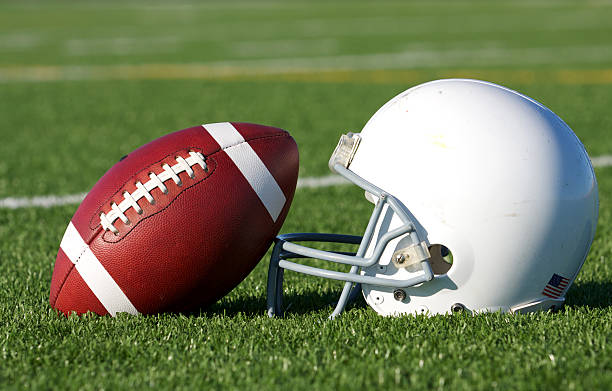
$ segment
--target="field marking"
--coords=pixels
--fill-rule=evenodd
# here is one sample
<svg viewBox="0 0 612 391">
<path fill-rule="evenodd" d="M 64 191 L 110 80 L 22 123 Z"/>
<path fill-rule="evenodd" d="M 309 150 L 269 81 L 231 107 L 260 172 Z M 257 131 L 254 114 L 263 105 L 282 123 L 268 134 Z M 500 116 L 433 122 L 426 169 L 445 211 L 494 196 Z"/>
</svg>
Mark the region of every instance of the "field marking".
<svg viewBox="0 0 612 391">
<path fill-rule="evenodd" d="M 113 80 L 175 80 L 274 81 L 387 84 L 414 83 L 439 78 L 465 77 L 509 83 L 532 84 L 536 82 L 550 82 L 560 84 L 612 84 L 612 68 L 594 69 L 572 69 L 538 70 L 529 69 L 515 70 L 464 68 L 441 70 L 434 70 L 370 69 L 312 69 L 295 67 L 291 68 L 245 68 L 233 66 L 212 66 L 204 64 L 142 64 L 140 65 L 80 66 L 17 66 L 0 67 L 0 83 L 25 82 L 88 81 Z"/>
<path fill-rule="evenodd" d="M 85 197 L 87 193 L 79 193 L 77 194 L 65 195 L 61 196 L 53 195 L 29 197 L 11 197 L 0 199 L 0 209 L 14 209 L 36 207 L 48 208 L 58 206 L 80 203 Z"/>
<path fill-rule="evenodd" d="M 36 207 L 47 208 L 80 203 L 88 193 L 81 193 L 61 196 L 55 195 L 28 197 L 11 197 L 0 199 L 0 209 L 15 209 Z M 298 178 L 297 188 L 320 188 L 333 186 L 351 184 L 345 179 L 336 175 L 327 175 L 329 176 Z M 610 158 L 612 163 L 612 155 Z"/>
<path fill-rule="evenodd" d="M 316 177 L 307 177 L 298 179 L 297 188 L 321 188 L 342 185 L 347 185 L 351 183 L 344 178 L 340 176 L 336 175 L 326 175 L 328 176 Z"/>
<path fill-rule="evenodd" d="M 176 11 L 213 10 L 251 10 L 270 9 L 276 11 L 280 9 L 311 9 L 312 5 L 307 2 L 265 1 L 254 2 L 249 1 L 213 2 L 196 3 L 192 2 L 182 2 L 176 3 L 168 2 L 149 4 L 145 2 L 123 2 L 119 3 L 91 2 L 78 3 L 61 1 L 54 2 L 54 6 L 68 6 L 72 9 L 113 10 L 111 11 L 122 10 L 157 11 L 161 12 Z M 505 4 L 506 8 L 548 8 L 553 9 L 576 5 L 575 0 L 558 0 L 554 1 L 544 0 L 530 0 L 528 1 L 516 1 Z M 478 0 L 457 2 L 450 0 L 441 0 L 433 2 L 424 0 L 410 2 L 410 6 L 428 6 L 436 8 L 445 8 L 449 6 L 454 6 L 464 8 L 483 5 L 484 1 Z M 38 2 L 17 2 L 9 5 L 11 9 L 38 10 L 42 7 Z M 588 7 L 607 7 L 612 5 L 611 0 L 589 0 Z M 350 6 L 354 8 L 373 8 L 368 2 L 355 2 Z M 406 1 L 387 1 L 384 5 L 405 7 Z M 317 7 L 333 8 L 335 4 L 328 4 L 321 2 Z"/>
<path fill-rule="evenodd" d="M 601 155 L 603 156 L 592 157 L 591 161 L 594 167 L 607 167 L 612 166 L 612 155 Z"/>
<path fill-rule="evenodd" d="M 272 56 L 291 56 L 302 55 L 306 52 L 319 55 L 330 55 L 337 51 L 340 46 L 340 40 L 337 38 L 309 38 L 279 39 L 261 39 L 257 40 L 232 42 L 226 44 L 226 50 L 235 57 L 242 58 L 265 55 Z"/>
<path fill-rule="evenodd" d="M 80 39 L 73 38 L 64 41 L 64 51 L 69 56 L 89 56 L 93 55 L 97 56 L 104 55 L 128 56 L 155 53 L 166 53 L 177 52 L 179 49 L 180 39 L 176 36 L 162 36 L 158 37 L 124 37 Z"/>
<path fill-rule="evenodd" d="M 397 52 L 301 57 L 290 57 L 215 61 L 203 63 L 88 65 L 33 65 L 0 67 L 0 82 L 30 82 L 92 80 L 255 80 L 265 79 L 295 81 L 352 82 L 385 83 L 411 82 L 436 77 L 451 77 L 459 73 L 463 77 L 478 77 L 490 80 L 501 80 L 508 82 L 531 83 L 535 81 L 551 81 L 564 84 L 592 84 L 612 83 L 612 68 L 598 69 L 514 70 L 469 69 L 474 66 L 543 65 L 559 65 L 559 59 L 568 59 L 572 65 L 608 62 L 612 61 L 612 45 L 515 48 L 505 48 L 494 45 L 477 48 L 452 48 L 434 50 L 418 47 L 410 47 Z M 428 69 L 410 71 L 414 67 Z"/>
<path fill-rule="evenodd" d="M 0 34 L 0 51 L 6 51 L 4 50 L 13 51 L 21 51 L 31 49 L 41 45 L 44 39 L 38 34 L 32 33 L 24 33 L 14 32 L 16 33 Z"/>
<path fill-rule="evenodd" d="M 46 208 L 80 203 L 88 193 L 79 193 L 76 194 L 60 196 L 54 195 L 30 197 L 11 197 L 0 199 L 0 209 L 13 209 L 37 207 Z M 297 189 L 308 188 L 322 188 L 336 186 L 347 185 L 351 183 L 344 178 L 337 175 L 329 175 L 318 177 L 309 177 L 299 178 L 297 184 Z M 603 155 L 591 158 L 593 166 L 597 168 L 612 166 L 612 155 Z"/>
</svg>

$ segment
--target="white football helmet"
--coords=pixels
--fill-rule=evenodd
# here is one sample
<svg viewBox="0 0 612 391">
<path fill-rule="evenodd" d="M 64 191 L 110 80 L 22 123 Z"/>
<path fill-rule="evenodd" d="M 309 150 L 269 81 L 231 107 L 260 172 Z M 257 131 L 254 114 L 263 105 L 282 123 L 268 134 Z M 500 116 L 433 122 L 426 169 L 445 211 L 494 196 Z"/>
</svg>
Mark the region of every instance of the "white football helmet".
<svg viewBox="0 0 612 391">
<path fill-rule="evenodd" d="M 459 311 L 480 312 L 486 311 L 525 312 L 555 308 L 563 304 L 565 294 L 581 268 L 594 237 L 598 215 L 598 194 L 596 178 L 587 152 L 572 130 L 553 112 L 533 99 L 505 87 L 477 80 L 452 79 L 429 82 L 412 88 L 396 96 L 376 112 L 360 133 L 343 135 L 330 161 L 331 169 L 366 190 L 366 198 L 376 205 L 363 237 L 331 234 L 290 234 L 277 237 L 270 265 L 268 280 L 268 315 L 281 314 L 283 269 L 347 282 L 332 316 L 339 314 L 360 285 L 366 302 L 381 315 L 416 314 L 442 314 Z M 355 254 L 329 252 L 297 245 L 294 241 L 319 241 L 360 244 Z M 305 257 L 316 258 L 352 266 L 347 273 L 308 266 L 286 259 Z"/>
</svg>

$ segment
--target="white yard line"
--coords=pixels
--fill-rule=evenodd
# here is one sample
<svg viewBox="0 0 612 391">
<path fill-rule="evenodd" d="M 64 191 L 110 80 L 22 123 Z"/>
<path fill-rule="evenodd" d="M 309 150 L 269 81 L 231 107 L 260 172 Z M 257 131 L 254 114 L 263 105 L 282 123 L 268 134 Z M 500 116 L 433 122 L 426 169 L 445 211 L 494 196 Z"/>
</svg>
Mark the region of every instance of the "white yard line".
<svg viewBox="0 0 612 391">
<path fill-rule="evenodd" d="M 578 74 L 579 81 L 593 77 L 593 69 L 560 69 L 560 65 L 579 65 L 608 64 L 612 59 L 612 44 L 588 46 L 579 46 L 516 48 L 493 47 L 473 48 L 429 49 L 416 47 L 398 52 L 322 56 L 249 59 L 203 62 L 205 63 L 86 65 L 28 65 L 0 66 L 0 82 L 34 82 L 80 80 L 171 80 L 175 79 L 194 80 L 209 80 L 233 78 L 254 78 L 272 75 L 319 74 L 323 72 L 354 72 L 358 78 L 363 78 L 363 72 L 410 70 L 416 68 L 432 69 L 441 67 L 461 69 L 464 74 L 469 74 L 472 68 L 484 65 L 491 66 L 523 66 L 554 64 L 557 69 L 551 77 L 560 83 L 576 83 L 575 77 L 567 78 L 567 73 Z M 606 68 L 597 73 L 596 82 L 610 82 L 610 70 Z M 521 71 L 503 71 L 510 74 Z"/>
<path fill-rule="evenodd" d="M 0 209 L 12 209 L 38 207 L 46 208 L 79 203 L 83 200 L 87 193 L 80 193 L 76 194 L 66 195 L 61 196 L 55 195 L 28 197 L 11 197 L 0 199 Z M 350 184 L 347 180 L 337 175 L 330 175 L 319 177 L 307 177 L 298 179 L 297 188 L 322 188 Z M 612 155 L 604 155 L 591 158 L 594 167 L 607 167 L 612 166 Z"/>
<path fill-rule="evenodd" d="M 342 177 L 337 175 L 327 175 L 329 176 L 298 178 L 297 188 L 318 188 L 350 184 L 350 182 Z"/>
<path fill-rule="evenodd" d="M 28 197 L 11 197 L 0 199 L 0 208 L 8 209 L 12 209 L 36 207 L 51 208 L 49 207 L 80 203 L 84 198 L 87 193 L 80 193 L 76 194 L 66 195 L 61 196 L 55 195 Z"/>
<path fill-rule="evenodd" d="M 48 208 L 52 207 L 79 203 L 83 200 L 87 193 L 77 193 L 79 194 L 61 195 L 55 195 L 28 197 L 11 197 L 0 199 L 0 209 L 13 209 L 37 207 Z M 338 175 L 330 175 L 328 176 L 299 178 L 297 188 L 317 188 L 348 184 L 350 183 L 346 180 Z"/>
<path fill-rule="evenodd" d="M 603 156 L 599 156 L 591 158 L 592 163 L 594 167 L 605 167 L 612 166 L 612 155 L 601 155 Z"/>
<path fill-rule="evenodd" d="M 512 48 L 506 47 L 446 48 L 435 49 L 415 47 L 396 52 L 391 52 L 302 57 L 249 59 L 218 61 L 202 63 L 212 68 L 234 68 L 259 69 L 282 72 L 306 69 L 312 71 L 330 69 L 353 70 L 396 69 L 455 67 L 465 67 L 480 66 L 484 63 L 488 66 L 520 66 L 553 64 L 557 66 L 561 64 L 585 64 L 600 63 L 612 60 L 612 45 L 608 44 L 580 46 Z"/>
</svg>

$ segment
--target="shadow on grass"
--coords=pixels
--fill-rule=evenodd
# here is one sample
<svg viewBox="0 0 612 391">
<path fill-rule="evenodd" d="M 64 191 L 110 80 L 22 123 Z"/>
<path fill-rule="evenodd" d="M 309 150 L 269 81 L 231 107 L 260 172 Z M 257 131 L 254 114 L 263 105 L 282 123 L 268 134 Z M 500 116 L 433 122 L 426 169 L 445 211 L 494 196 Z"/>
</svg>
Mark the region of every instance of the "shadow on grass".
<svg viewBox="0 0 612 391">
<path fill-rule="evenodd" d="M 209 307 L 191 312 L 190 315 L 206 314 L 211 315 L 235 316 L 239 314 L 247 316 L 261 316 L 266 314 L 267 310 L 266 296 L 243 296 L 227 297 Z M 318 312 L 322 310 L 331 313 L 339 297 L 339 292 L 333 291 L 323 293 L 312 291 L 311 292 L 288 294 L 284 296 L 283 307 L 286 314 L 296 314 L 301 315 Z M 572 286 L 567 297 L 566 305 L 576 307 L 607 308 L 612 306 L 612 281 L 608 282 L 584 282 Z M 363 308 L 368 307 L 360 294 L 358 299 L 348 305 L 346 311 L 355 308 Z"/>
<path fill-rule="evenodd" d="M 570 289 L 567 296 L 566 305 L 571 306 L 586 306 L 594 308 L 607 308 L 612 306 L 612 281 L 606 281 L 600 282 L 590 281 L 588 282 L 582 282 L 578 284 L 574 284 Z"/>
<path fill-rule="evenodd" d="M 309 292 L 298 294 L 288 294 L 283 297 L 283 308 L 286 313 L 298 314 L 301 315 L 316 312 L 323 310 L 327 310 L 331 313 L 339 297 L 339 292 L 334 291 L 325 293 L 313 292 Z M 238 297 L 230 299 L 224 299 L 207 308 L 200 311 L 194 311 L 194 315 L 201 312 L 203 314 L 233 316 L 239 314 L 243 314 L 247 316 L 254 316 L 265 315 L 267 311 L 266 297 L 256 296 L 249 296 L 247 297 Z M 366 303 L 360 295 L 359 298 L 347 306 L 347 310 L 358 307 L 365 307 Z"/>
</svg>

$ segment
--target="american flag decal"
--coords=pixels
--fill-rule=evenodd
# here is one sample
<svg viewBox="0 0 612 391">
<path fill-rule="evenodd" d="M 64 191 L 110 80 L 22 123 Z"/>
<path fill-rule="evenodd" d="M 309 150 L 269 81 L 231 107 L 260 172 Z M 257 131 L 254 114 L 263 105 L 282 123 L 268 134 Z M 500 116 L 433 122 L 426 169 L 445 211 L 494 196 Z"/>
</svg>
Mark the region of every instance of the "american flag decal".
<svg viewBox="0 0 612 391">
<path fill-rule="evenodd" d="M 561 297 L 567 288 L 569 283 L 568 279 L 557 274 L 553 274 L 553 275 L 542 292 L 542 294 L 548 297 L 557 299 Z"/>
</svg>

